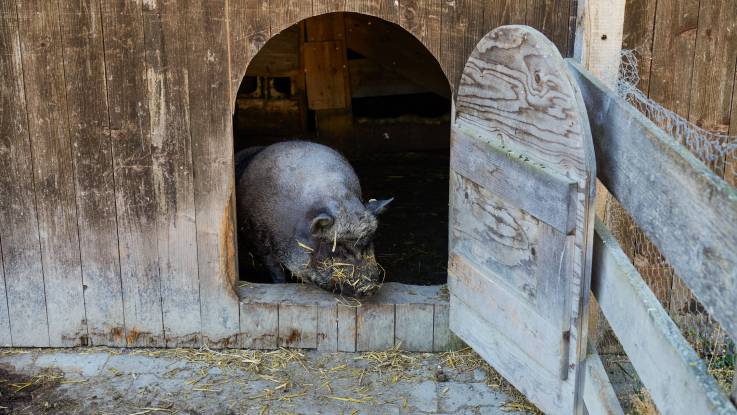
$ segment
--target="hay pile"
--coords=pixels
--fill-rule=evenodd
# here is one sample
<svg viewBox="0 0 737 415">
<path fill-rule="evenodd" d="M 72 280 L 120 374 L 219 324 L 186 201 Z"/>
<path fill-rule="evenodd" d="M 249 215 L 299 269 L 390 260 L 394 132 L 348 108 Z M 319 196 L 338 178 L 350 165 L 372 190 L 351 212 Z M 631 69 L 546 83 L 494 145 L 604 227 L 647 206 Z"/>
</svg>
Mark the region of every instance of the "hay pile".
<svg viewBox="0 0 737 415">
<path fill-rule="evenodd" d="M 326 258 L 317 264 L 317 270 L 321 273 L 330 275 L 329 282 L 334 291 L 342 294 L 347 286 L 350 288 L 354 296 L 364 296 L 373 294 L 380 288 L 383 283 L 386 273 L 373 255 L 361 258 L 358 265 L 353 263 L 343 262 L 333 257 Z M 377 268 L 381 273 L 381 280 L 379 281 L 370 278 Z"/>
</svg>

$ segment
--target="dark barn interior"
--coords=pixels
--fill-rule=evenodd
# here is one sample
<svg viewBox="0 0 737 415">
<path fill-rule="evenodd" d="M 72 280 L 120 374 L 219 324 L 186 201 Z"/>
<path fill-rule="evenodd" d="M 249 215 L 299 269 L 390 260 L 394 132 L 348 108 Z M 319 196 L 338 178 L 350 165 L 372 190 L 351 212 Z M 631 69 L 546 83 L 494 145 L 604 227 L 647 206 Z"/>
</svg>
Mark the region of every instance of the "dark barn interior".
<svg viewBox="0 0 737 415">
<path fill-rule="evenodd" d="M 450 91 L 447 79 L 432 54 L 413 36 L 398 26 L 374 17 L 350 13 L 334 13 L 310 18 L 283 31 L 271 39 L 252 60 L 238 92 L 234 117 L 234 150 L 298 138 L 322 143 L 339 151 L 349 159 L 360 178 L 364 199 L 395 197 L 390 207 L 381 217 L 375 244 L 377 259 L 386 271 L 386 281 L 426 285 L 446 283 L 450 114 Z M 270 282 L 270 277 L 248 251 L 246 243 L 238 236 L 240 279 L 252 282 Z"/>
</svg>

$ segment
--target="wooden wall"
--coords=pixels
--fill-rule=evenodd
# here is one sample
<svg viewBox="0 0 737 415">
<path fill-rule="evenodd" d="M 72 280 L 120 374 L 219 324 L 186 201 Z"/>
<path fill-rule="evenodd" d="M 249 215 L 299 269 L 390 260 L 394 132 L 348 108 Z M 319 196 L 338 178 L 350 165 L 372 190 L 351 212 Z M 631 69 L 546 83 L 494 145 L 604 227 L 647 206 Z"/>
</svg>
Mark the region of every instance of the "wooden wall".
<svg viewBox="0 0 737 415">
<path fill-rule="evenodd" d="M 0 331 L 0 344 L 19 346 L 109 345 L 114 346 L 196 346 L 204 342 L 216 348 L 237 345 L 240 325 L 236 284 L 232 118 L 235 93 L 251 58 L 272 35 L 309 16 L 332 11 L 352 11 L 374 15 L 401 25 L 420 39 L 439 60 L 452 85 L 456 84 L 468 56 L 481 36 L 500 24 L 526 23 L 544 31 L 566 55 L 571 46 L 573 0 L 399 0 L 61 0 L 0 0 L 0 205 L 0 276 L 4 277 L 0 293 Z M 694 113 L 708 122 L 721 120 L 712 106 L 693 101 Z M 693 77 L 711 85 L 715 80 L 696 71 Z"/>
<path fill-rule="evenodd" d="M 650 98 L 707 130 L 733 135 L 737 135 L 737 0 L 627 0 L 626 7 L 623 47 L 636 50 L 639 59 L 640 87 Z M 718 167 L 716 173 L 724 176 L 731 184 L 737 185 L 737 160 L 733 159 Z"/>
</svg>

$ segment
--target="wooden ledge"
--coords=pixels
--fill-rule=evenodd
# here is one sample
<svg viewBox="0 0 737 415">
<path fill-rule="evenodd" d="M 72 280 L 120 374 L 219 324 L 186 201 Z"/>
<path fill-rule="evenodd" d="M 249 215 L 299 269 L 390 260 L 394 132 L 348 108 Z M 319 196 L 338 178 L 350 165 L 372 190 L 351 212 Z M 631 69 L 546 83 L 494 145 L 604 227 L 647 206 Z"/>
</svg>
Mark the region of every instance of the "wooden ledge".
<svg viewBox="0 0 737 415">
<path fill-rule="evenodd" d="M 239 287 L 241 332 L 239 336 L 239 345 L 244 348 L 269 349 L 284 347 L 353 352 L 386 350 L 397 345 L 403 350 L 428 352 L 450 350 L 450 332 L 448 328 L 448 296 L 446 286 L 421 286 L 396 283 L 385 283 L 377 295 L 357 301 L 327 292 L 309 284 L 258 284 L 244 283 Z"/>
</svg>

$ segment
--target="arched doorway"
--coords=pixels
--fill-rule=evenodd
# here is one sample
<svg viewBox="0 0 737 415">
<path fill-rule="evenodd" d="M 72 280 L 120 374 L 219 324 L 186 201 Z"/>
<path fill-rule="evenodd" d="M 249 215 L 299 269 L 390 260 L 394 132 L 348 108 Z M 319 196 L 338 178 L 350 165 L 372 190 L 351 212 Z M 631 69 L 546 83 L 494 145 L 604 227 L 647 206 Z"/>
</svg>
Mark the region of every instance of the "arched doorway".
<svg viewBox="0 0 737 415">
<path fill-rule="evenodd" d="M 420 284 L 440 284 L 446 282 L 450 111 L 450 86 L 438 62 L 419 40 L 401 27 L 375 17 L 354 13 L 331 13 L 306 19 L 282 31 L 270 39 L 251 60 L 236 96 L 233 124 L 235 153 L 245 148 L 299 138 L 325 144 L 343 153 L 349 160 L 360 177 L 364 199 L 394 197 L 391 207 L 381 218 L 375 241 L 377 258 L 386 270 L 386 281 Z M 247 250 L 245 240 L 239 238 L 240 279 L 263 283 L 269 280 L 268 275 Z"/>
</svg>

